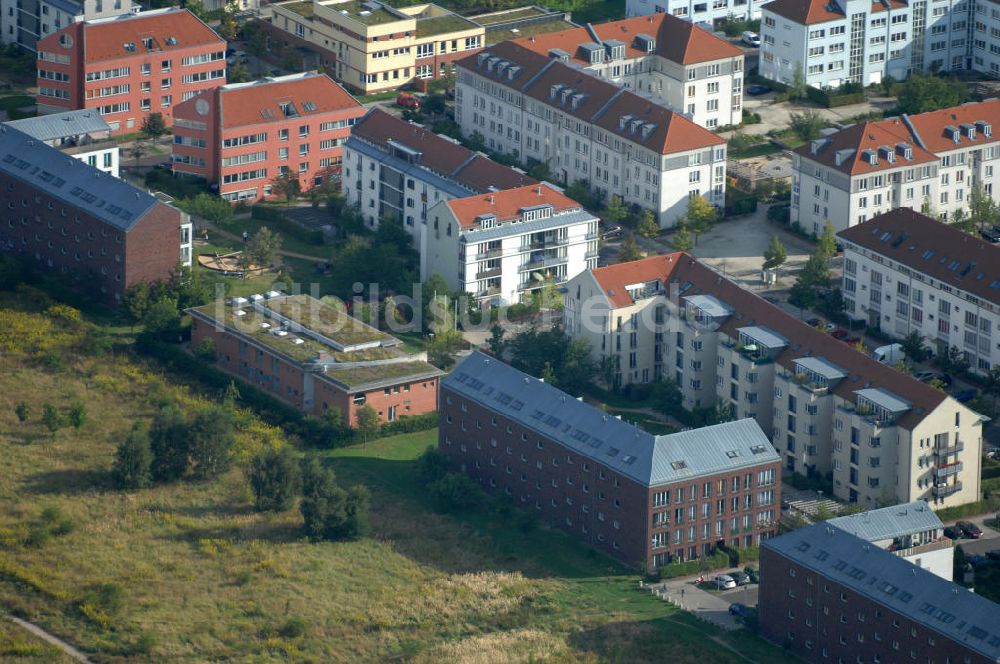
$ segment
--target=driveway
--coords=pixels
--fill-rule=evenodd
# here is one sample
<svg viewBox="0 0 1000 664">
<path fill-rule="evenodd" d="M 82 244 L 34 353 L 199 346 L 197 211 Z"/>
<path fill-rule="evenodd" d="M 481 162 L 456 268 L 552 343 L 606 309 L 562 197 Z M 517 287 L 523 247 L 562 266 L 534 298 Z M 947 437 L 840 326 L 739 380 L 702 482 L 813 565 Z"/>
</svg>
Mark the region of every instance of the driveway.
<svg viewBox="0 0 1000 664">
<path fill-rule="evenodd" d="M 705 263 L 715 268 L 744 288 L 756 291 L 763 290 L 765 286 L 761 279 L 763 256 L 773 235 L 778 235 L 788 254 L 787 260 L 780 270 L 779 279 L 789 286 L 814 249 L 812 243 L 767 220 L 766 215 L 768 206 L 761 204 L 753 214 L 734 218 L 716 223 L 711 231 L 700 236 L 697 244 L 691 252 Z M 671 235 L 649 239 L 635 236 L 639 246 L 650 255 L 672 252 Z"/>
<path fill-rule="evenodd" d="M 740 603 L 753 608 L 757 606 L 758 585 L 752 584 L 716 593 L 703 590 L 696 585 L 697 577 L 688 577 L 680 579 L 673 579 L 648 586 L 656 595 L 701 618 L 730 631 L 739 629 L 743 626 L 729 611 L 730 604 Z M 704 578 L 709 579 L 728 570 L 724 569 L 704 574 Z"/>
</svg>

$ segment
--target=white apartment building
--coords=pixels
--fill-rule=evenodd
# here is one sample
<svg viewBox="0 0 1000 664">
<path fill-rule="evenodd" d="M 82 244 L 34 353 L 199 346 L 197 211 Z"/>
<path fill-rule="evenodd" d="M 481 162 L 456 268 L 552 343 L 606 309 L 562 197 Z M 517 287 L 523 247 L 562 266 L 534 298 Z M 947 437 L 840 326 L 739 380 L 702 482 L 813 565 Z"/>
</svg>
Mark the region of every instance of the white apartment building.
<svg viewBox="0 0 1000 664">
<path fill-rule="evenodd" d="M 548 58 L 508 41 L 459 62 L 456 90 L 456 120 L 465 136 L 481 135 L 490 149 L 515 155 L 523 161 L 546 162 L 557 179 L 565 183 L 584 181 L 604 197 L 620 196 L 624 202 L 654 211 L 661 228 L 674 226 L 687 210 L 689 197 L 702 196 L 718 207 L 725 204 L 726 144 L 722 138 L 681 115 L 639 95 L 573 67 L 555 58 Z"/>
<path fill-rule="evenodd" d="M 626 13 L 630 16 L 638 16 L 656 13 L 666 13 L 696 23 L 706 22 L 714 24 L 731 19 L 742 20 L 750 20 L 760 18 L 762 5 L 768 0 L 626 0 Z"/>
<path fill-rule="evenodd" d="M 61 29 L 74 22 L 114 17 L 126 13 L 139 11 L 140 7 L 131 0 L 40 0 L 29 2 L 22 0 L 0 0 L 0 43 L 14 43 L 34 52 L 38 40 Z"/>
<path fill-rule="evenodd" d="M 376 108 L 370 111 L 354 125 L 350 136 L 343 148 L 343 168 L 342 191 L 347 203 L 356 207 L 372 228 L 383 218 L 399 219 L 418 242 L 421 229 L 426 225 L 428 209 L 441 201 L 532 184 L 537 182 L 518 170 L 504 166 L 466 148 L 453 139 L 435 134 L 420 125 L 407 122 Z"/>
<path fill-rule="evenodd" d="M 514 42 L 542 56 L 553 58 L 635 92 L 688 117 L 701 126 L 712 128 L 741 124 L 744 59 L 743 51 L 725 40 L 687 21 L 665 14 L 657 14 L 626 19 L 519 39 Z"/>
<path fill-rule="evenodd" d="M 978 188 L 1000 202 L 1000 190 L 994 187 L 1000 156 L 998 140 L 993 134 L 993 125 L 1000 122 L 1000 100 L 991 100 L 915 115 L 858 124 L 826 135 L 794 151 L 791 220 L 808 232 L 819 233 L 827 220 L 839 231 L 898 207 L 926 210 L 947 220 L 958 210 L 966 210 L 971 189 Z"/>
<path fill-rule="evenodd" d="M 786 472 L 831 475 L 836 497 L 873 508 L 888 501 L 926 500 L 936 507 L 975 502 L 980 496 L 981 417 L 946 394 L 878 362 L 789 315 L 682 252 L 586 271 L 567 282 L 564 313 L 567 335 L 588 341 L 597 361 L 609 356 L 618 360 L 618 384 L 650 382 L 670 378 L 678 384 L 686 409 L 726 406 L 735 418 L 754 417 L 782 456 Z"/>
<path fill-rule="evenodd" d="M 829 519 L 827 523 L 867 541 L 949 581 L 953 580 L 954 547 L 951 539 L 944 536 L 944 525 L 926 502 L 921 500 Z"/>
<path fill-rule="evenodd" d="M 787 84 L 793 82 L 795 69 L 800 69 L 807 84 L 819 88 L 836 88 L 848 81 L 866 86 L 879 83 L 889 75 L 896 80 L 903 80 L 913 71 L 952 71 L 968 69 L 972 66 L 974 13 L 975 3 L 971 0 L 924 0 L 872 2 L 868 0 L 773 0 L 761 8 L 761 43 L 759 73 L 766 78 Z"/>
<path fill-rule="evenodd" d="M 420 249 L 423 282 L 434 273 L 442 275 L 452 290 L 468 293 L 498 305 L 513 304 L 545 285 L 560 285 L 581 272 L 596 267 L 598 244 L 598 219 L 575 202 L 548 184 L 539 184 L 440 202 L 429 209 L 427 226 Z"/>
<path fill-rule="evenodd" d="M 83 109 L 6 122 L 6 124 L 42 142 L 76 158 L 101 171 L 119 178 L 120 156 L 119 143 L 111 139 L 111 128 L 96 109 Z"/>
<path fill-rule="evenodd" d="M 915 331 L 924 337 L 930 350 L 939 354 L 954 346 L 963 351 L 972 371 L 984 374 L 1000 363 L 1000 247 L 908 209 L 899 209 L 883 214 L 837 235 L 844 248 L 845 261 L 842 289 L 848 316 L 878 326 L 891 335 L 902 338 Z"/>
</svg>

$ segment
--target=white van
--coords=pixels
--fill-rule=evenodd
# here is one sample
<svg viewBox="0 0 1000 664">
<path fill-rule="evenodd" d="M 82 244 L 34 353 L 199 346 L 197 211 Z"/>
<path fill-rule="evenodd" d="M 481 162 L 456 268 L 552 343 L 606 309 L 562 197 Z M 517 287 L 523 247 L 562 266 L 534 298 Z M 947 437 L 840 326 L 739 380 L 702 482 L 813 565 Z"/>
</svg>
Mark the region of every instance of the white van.
<svg viewBox="0 0 1000 664">
<path fill-rule="evenodd" d="M 905 353 L 900 342 L 888 345 L 882 346 L 872 351 L 871 357 L 882 363 L 886 364 L 893 365 L 902 360 L 905 360 Z"/>
</svg>

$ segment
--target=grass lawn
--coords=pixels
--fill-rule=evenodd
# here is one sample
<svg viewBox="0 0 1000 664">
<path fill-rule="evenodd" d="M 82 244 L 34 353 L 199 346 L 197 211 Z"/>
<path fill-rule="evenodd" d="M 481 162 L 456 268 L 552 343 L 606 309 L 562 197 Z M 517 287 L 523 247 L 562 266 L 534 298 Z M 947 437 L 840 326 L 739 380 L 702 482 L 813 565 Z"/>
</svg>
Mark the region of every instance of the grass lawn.
<svg viewBox="0 0 1000 664">
<path fill-rule="evenodd" d="M 277 231 L 281 236 L 281 249 L 288 251 L 316 257 L 328 257 L 332 252 L 331 246 L 311 244 Z M 268 226 L 268 222 L 247 217 L 216 224 L 222 229 L 240 237 L 245 230 L 252 236 L 262 227 Z"/>
<path fill-rule="evenodd" d="M 729 153 L 729 157 L 735 159 L 749 158 L 773 154 L 781 152 L 782 148 L 769 141 L 764 141 L 766 142 L 755 144 L 741 150 L 730 149 Z"/>
<path fill-rule="evenodd" d="M 403 435 L 322 453 L 343 485 L 363 483 L 372 490 L 371 536 L 352 542 L 313 543 L 303 539 L 299 512 L 255 514 L 241 468 L 256 450 L 280 442 L 282 434 L 245 411 L 239 415 L 235 467 L 215 482 L 185 482 L 125 493 L 113 489 L 109 473 L 117 443 L 135 421 L 147 421 L 170 400 L 189 413 L 215 400 L 163 375 L 157 366 L 121 354 L 91 359 L 77 351 L 79 328 L 35 312 L 47 306 L 37 297 L 0 294 L 0 350 L 4 355 L 4 371 L 0 373 L 0 449 L 5 469 L 0 475 L 0 607 L 38 623 L 103 662 L 145 661 L 350 662 L 372 661 L 459 662 L 532 661 L 565 662 L 783 662 L 783 653 L 744 632 L 725 636 L 636 588 L 637 576 L 559 533 L 540 528 L 522 533 L 506 515 L 486 510 L 458 518 L 432 512 L 414 472 L 413 459 L 437 438 L 435 430 Z M 41 423 L 42 404 L 49 403 L 64 412 L 75 398 L 86 404 L 87 420 L 78 431 L 63 428 L 52 435 Z M 62 369 L 43 368 L 34 357 L 45 348 L 66 358 Z M 9 627 L 0 628 L 0 661 L 20 661 L 7 654 Z M 20 423 L 14 411 L 21 400 L 31 409 L 27 423 Z"/>
<path fill-rule="evenodd" d="M 337 284 L 333 277 L 317 272 L 314 261 L 290 257 L 282 257 L 282 263 L 289 268 L 293 280 L 300 285 L 301 292 L 312 294 L 318 297 L 325 295 L 338 293 L 342 295 L 351 293 L 351 284 Z"/>
<path fill-rule="evenodd" d="M 11 621 L 0 612 L 0 660 L 6 664 L 67 664 L 74 661 L 55 647 L 36 637 Z"/>
</svg>

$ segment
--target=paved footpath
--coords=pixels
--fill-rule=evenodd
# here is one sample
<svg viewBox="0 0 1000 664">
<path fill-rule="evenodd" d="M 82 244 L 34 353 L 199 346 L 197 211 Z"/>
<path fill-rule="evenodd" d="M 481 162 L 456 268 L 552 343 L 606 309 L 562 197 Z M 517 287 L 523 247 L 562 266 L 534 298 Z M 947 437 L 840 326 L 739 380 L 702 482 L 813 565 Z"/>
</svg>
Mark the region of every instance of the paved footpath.
<svg viewBox="0 0 1000 664">
<path fill-rule="evenodd" d="M 11 621 L 45 641 L 58 648 L 68 656 L 73 659 L 84 664 L 93 664 L 92 660 L 88 659 L 84 654 L 69 644 L 36 625 L 32 623 L 13 616 L 7 616 Z"/>
</svg>

